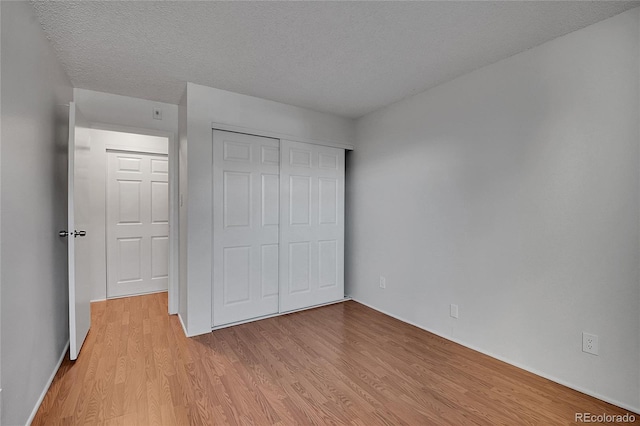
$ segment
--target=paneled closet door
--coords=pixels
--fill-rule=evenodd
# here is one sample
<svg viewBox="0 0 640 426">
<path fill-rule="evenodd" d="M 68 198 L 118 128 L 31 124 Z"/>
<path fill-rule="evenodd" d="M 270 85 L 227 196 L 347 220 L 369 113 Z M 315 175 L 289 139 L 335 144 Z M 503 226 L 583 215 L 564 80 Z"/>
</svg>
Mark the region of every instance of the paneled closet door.
<svg viewBox="0 0 640 426">
<path fill-rule="evenodd" d="M 345 155 L 344 150 L 335 148 L 281 140 L 280 197 L 281 220 L 280 225 L 280 313 L 339 300 L 344 298 L 344 191 Z"/>
<path fill-rule="evenodd" d="M 272 314 L 278 312 L 279 268 L 279 140 L 215 130 L 213 134 L 213 320 L 213 326 L 228 324 Z"/>
</svg>

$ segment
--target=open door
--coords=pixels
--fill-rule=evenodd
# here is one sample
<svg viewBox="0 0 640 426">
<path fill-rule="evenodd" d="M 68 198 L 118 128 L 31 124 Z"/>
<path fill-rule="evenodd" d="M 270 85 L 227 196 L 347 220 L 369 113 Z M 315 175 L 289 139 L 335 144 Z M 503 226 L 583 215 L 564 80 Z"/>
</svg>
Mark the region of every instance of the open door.
<svg viewBox="0 0 640 426">
<path fill-rule="evenodd" d="M 90 306 L 90 250 L 89 237 L 86 231 L 88 227 L 90 215 L 90 134 L 88 123 L 83 118 L 75 103 L 71 101 L 69 117 L 68 174 L 68 231 L 63 231 L 68 238 L 69 298 L 70 356 L 71 360 L 77 359 L 83 343 L 88 333 L 91 321 Z"/>
</svg>

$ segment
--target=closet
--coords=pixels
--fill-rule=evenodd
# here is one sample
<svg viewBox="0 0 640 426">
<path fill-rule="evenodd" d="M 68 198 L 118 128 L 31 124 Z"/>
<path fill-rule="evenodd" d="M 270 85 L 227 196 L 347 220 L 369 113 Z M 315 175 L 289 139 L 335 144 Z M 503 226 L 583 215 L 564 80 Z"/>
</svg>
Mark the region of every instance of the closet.
<svg viewBox="0 0 640 426">
<path fill-rule="evenodd" d="M 337 301 L 344 298 L 344 149 L 218 130 L 213 130 L 213 192 L 212 327 L 217 327 Z"/>
</svg>

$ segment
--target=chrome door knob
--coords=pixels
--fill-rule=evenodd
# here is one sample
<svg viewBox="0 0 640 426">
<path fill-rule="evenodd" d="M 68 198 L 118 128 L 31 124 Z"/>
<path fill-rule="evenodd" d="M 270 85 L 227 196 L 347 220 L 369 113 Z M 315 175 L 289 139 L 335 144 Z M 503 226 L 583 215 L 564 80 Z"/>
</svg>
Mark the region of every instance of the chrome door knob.
<svg viewBox="0 0 640 426">
<path fill-rule="evenodd" d="M 61 237 L 66 237 L 70 235 L 70 233 L 69 232 L 65 230 L 60 230 L 62 231 L 59 231 L 58 235 Z"/>
<path fill-rule="evenodd" d="M 75 230 L 73 235 L 75 236 L 73 237 L 78 237 L 78 236 L 82 237 L 86 236 L 86 231 L 83 230 L 79 231 Z"/>
</svg>

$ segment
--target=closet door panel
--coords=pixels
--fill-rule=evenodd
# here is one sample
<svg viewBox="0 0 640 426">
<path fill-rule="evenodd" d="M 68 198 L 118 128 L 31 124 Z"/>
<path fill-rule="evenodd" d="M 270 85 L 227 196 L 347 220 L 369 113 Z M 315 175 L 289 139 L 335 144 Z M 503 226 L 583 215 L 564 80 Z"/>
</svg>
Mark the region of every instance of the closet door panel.
<svg viewBox="0 0 640 426">
<path fill-rule="evenodd" d="M 311 202 L 311 189 L 312 178 L 309 176 L 290 176 L 289 179 L 290 196 L 289 205 L 289 222 L 290 226 L 311 226 L 311 213 L 312 209 Z"/>
<path fill-rule="evenodd" d="M 279 140 L 215 130 L 213 134 L 213 253 L 212 266 L 213 270 L 212 297 L 213 314 L 212 323 L 214 327 L 268 315 L 278 312 L 279 262 L 279 211 L 280 207 L 279 156 Z"/>
<path fill-rule="evenodd" d="M 344 297 L 344 150 L 335 148 L 281 140 L 280 197 L 280 313 L 339 300 Z"/>
</svg>

